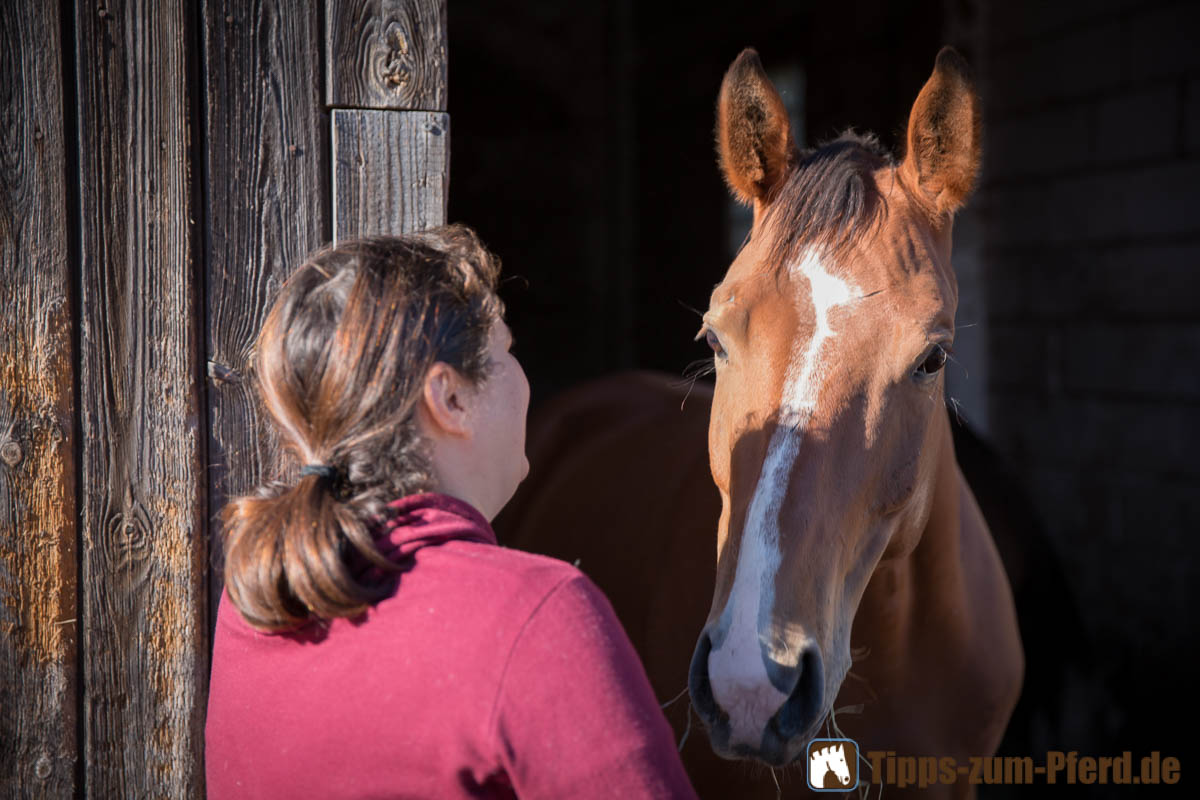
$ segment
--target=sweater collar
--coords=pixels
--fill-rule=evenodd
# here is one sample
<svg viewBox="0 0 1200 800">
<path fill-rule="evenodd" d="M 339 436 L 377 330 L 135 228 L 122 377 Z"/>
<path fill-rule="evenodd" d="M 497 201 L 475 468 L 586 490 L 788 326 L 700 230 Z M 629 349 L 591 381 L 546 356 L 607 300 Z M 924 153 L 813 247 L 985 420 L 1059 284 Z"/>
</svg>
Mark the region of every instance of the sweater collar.
<svg viewBox="0 0 1200 800">
<path fill-rule="evenodd" d="M 383 525 L 375 540 L 380 553 L 394 563 L 405 561 L 418 549 L 454 540 L 476 541 L 496 545 L 497 538 L 488 520 L 470 504 L 448 495 L 430 492 L 407 496 L 387 504 L 392 515 Z"/>
</svg>

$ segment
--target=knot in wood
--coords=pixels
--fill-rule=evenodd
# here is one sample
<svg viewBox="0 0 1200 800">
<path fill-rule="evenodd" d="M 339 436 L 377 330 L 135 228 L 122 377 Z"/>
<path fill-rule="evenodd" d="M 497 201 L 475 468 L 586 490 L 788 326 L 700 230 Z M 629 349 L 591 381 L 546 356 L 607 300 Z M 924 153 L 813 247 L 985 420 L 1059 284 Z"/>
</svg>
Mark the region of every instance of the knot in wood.
<svg viewBox="0 0 1200 800">
<path fill-rule="evenodd" d="M 409 83 L 411 79 L 411 67 L 408 63 L 409 45 L 403 30 L 398 28 L 390 31 L 387 36 L 388 48 L 383 69 L 383 79 L 386 84 L 395 87 L 403 86 Z"/>
<path fill-rule="evenodd" d="M 36 761 L 34 767 L 34 772 L 37 778 L 43 780 L 47 779 L 51 775 L 52 769 L 52 763 L 49 757 L 44 752 Z"/>
<path fill-rule="evenodd" d="M 238 383 L 241 377 L 237 371 L 223 364 L 213 361 L 208 361 L 208 376 L 218 388 L 228 383 Z"/>
<path fill-rule="evenodd" d="M 390 86 L 399 86 L 406 85 L 411 79 L 411 74 L 410 70 L 406 64 L 399 60 L 392 60 L 385 66 L 384 79 Z"/>
<path fill-rule="evenodd" d="M 10 467 L 14 468 L 23 460 L 23 453 L 19 444 L 15 441 L 9 440 L 0 445 L 0 458 Z"/>
</svg>

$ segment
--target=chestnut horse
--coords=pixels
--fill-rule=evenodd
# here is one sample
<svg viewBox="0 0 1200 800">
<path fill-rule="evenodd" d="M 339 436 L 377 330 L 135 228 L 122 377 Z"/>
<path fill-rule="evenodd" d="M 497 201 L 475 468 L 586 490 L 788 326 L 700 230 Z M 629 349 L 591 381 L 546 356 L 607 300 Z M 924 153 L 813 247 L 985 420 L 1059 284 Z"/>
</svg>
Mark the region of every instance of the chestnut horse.
<svg viewBox="0 0 1200 800">
<path fill-rule="evenodd" d="M 951 221 L 971 190 L 980 161 L 978 101 L 961 58 L 944 48 L 909 117 L 906 158 L 895 163 L 869 138 L 846 136 L 807 154 L 796 150 L 783 104 L 751 49 L 742 53 L 724 76 L 717 110 L 721 165 L 732 193 L 755 210 L 751 236 L 712 295 L 701 333 L 714 351 L 715 388 L 682 404 L 682 392 L 647 374 L 614 379 L 561 398 L 536 420 L 528 441 L 533 473 L 499 524 L 506 544 L 573 558 L 607 591 L 643 658 L 659 697 L 676 696 L 686 676 L 692 706 L 707 728 L 712 751 L 724 758 L 804 767 L 807 742 L 822 732 L 853 737 L 863 750 L 968 759 L 994 753 L 1020 692 L 1024 660 L 1009 584 L 983 516 L 958 466 L 943 396 L 943 367 L 952 348 L 957 287 L 950 261 Z M 709 797 L 746 797 L 775 788 L 763 771 L 717 761 L 695 745 L 683 753 L 697 790 Z M 944 796 L 969 796 L 973 788 L 963 781 L 934 788 Z M 702 553 L 716 520 L 716 566 Z M 708 461 L 696 443 L 707 427 Z"/>
</svg>

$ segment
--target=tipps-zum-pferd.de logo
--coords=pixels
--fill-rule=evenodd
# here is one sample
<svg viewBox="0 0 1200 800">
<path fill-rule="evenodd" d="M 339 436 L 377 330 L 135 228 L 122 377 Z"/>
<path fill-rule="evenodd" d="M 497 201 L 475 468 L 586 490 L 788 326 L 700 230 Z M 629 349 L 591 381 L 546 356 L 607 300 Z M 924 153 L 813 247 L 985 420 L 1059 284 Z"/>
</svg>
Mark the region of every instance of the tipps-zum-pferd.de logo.
<svg viewBox="0 0 1200 800">
<path fill-rule="evenodd" d="M 858 745 L 851 739 L 814 739 L 808 743 L 807 754 L 808 759 L 807 778 L 809 787 L 815 791 L 835 791 L 844 792 L 856 789 L 859 781 L 858 766 Z"/>
</svg>

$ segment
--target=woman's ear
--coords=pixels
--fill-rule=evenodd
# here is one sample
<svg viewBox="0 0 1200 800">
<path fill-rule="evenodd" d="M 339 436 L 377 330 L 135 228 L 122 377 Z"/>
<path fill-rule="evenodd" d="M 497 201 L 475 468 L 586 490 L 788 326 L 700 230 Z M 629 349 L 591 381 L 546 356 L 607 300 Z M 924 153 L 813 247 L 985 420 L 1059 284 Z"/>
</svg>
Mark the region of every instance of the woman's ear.
<svg viewBox="0 0 1200 800">
<path fill-rule="evenodd" d="M 433 428 L 430 432 L 458 438 L 465 438 L 471 435 L 466 382 L 462 378 L 453 368 L 442 362 L 436 362 L 429 370 L 426 375 L 420 400 L 421 411 L 427 425 Z"/>
</svg>

